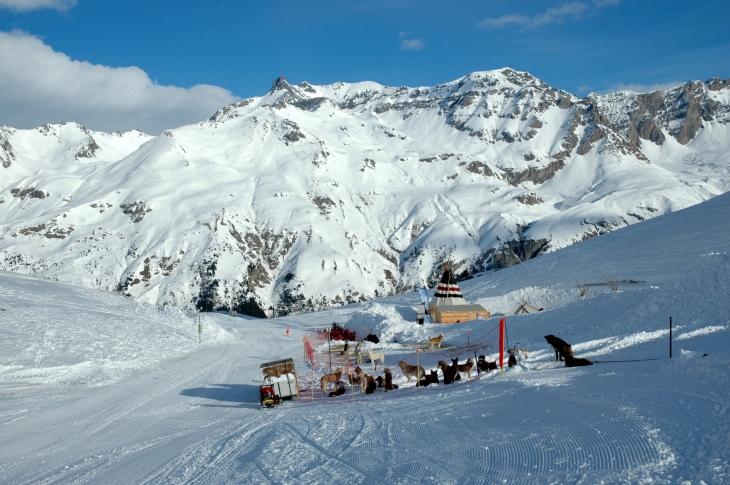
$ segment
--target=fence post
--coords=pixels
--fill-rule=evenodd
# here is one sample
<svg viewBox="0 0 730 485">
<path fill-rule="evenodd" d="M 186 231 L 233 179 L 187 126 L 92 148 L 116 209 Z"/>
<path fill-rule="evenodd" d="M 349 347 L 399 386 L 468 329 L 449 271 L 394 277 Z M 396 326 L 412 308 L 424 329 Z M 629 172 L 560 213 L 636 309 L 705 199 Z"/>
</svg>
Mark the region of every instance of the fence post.
<svg viewBox="0 0 730 485">
<path fill-rule="evenodd" d="M 416 373 L 418 377 L 417 378 L 417 385 L 419 393 L 420 393 L 420 362 L 419 357 L 420 349 L 416 348 L 417 364 L 417 371 Z"/>
<path fill-rule="evenodd" d="M 202 341 L 202 328 L 203 330 L 202 324 L 200 321 L 200 313 L 199 315 L 198 329 L 199 335 L 199 345 Z"/>
<path fill-rule="evenodd" d="M 669 324 L 669 358 L 672 358 L 672 318 L 670 315 Z"/>
</svg>

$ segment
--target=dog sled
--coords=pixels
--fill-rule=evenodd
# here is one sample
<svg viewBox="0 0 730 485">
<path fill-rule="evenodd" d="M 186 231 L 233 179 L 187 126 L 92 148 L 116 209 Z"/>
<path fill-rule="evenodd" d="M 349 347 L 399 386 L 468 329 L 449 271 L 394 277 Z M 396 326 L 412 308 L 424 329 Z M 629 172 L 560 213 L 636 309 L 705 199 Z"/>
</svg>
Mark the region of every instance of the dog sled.
<svg viewBox="0 0 730 485">
<path fill-rule="evenodd" d="M 284 400 L 298 399 L 298 384 L 293 359 L 289 358 L 261 364 L 260 368 L 261 370 L 262 378 L 260 386 L 260 399 L 261 409 L 272 407 L 280 404 Z"/>
</svg>

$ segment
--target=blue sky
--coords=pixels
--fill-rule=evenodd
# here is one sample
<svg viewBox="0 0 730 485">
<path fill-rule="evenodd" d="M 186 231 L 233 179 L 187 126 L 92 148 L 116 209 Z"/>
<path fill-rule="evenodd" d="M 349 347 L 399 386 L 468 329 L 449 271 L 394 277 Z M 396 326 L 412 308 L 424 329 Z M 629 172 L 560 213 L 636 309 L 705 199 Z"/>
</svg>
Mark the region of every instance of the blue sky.
<svg viewBox="0 0 730 485">
<path fill-rule="evenodd" d="M 22 128 L 71 119 L 97 129 L 122 130 L 137 126 L 151 132 L 203 119 L 228 100 L 265 94 L 273 79 L 283 74 L 291 82 L 307 81 L 316 84 L 370 80 L 389 85 L 427 86 L 449 81 L 474 71 L 509 67 L 529 72 L 552 85 L 582 96 L 591 91 L 606 92 L 626 87 L 641 90 L 670 86 L 689 79 L 730 78 L 730 1 L 617 0 L 535 1 L 418 0 L 300 1 L 243 2 L 230 0 L 183 1 L 0 0 L 0 119 L 0 123 Z M 107 77 L 119 76 L 110 83 L 140 104 L 135 106 L 107 103 L 105 115 L 83 100 L 74 105 L 74 96 L 98 92 L 99 98 L 116 93 L 98 85 Z M 47 76 L 50 65 L 56 66 L 59 78 L 28 82 L 28 78 Z M 46 109 L 33 99 L 60 99 L 51 105 L 67 104 Z M 62 94 L 68 84 L 77 85 L 76 94 Z M 188 109 L 170 107 L 177 102 L 192 106 Z M 7 76 L 21 78 L 8 87 Z"/>
</svg>

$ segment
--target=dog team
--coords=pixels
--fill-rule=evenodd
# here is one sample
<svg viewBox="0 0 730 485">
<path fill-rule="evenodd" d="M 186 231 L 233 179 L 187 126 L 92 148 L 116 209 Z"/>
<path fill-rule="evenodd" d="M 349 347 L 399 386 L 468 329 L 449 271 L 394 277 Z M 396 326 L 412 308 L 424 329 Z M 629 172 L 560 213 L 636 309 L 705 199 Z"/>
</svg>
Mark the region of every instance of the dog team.
<svg viewBox="0 0 730 485">
<path fill-rule="evenodd" d="M 438 370 L 443 375 L 443 384 L 451 384 L 461 379 L 461 373 L 465 373 L 470 380 L 472 371 L 476 366 L 477 374 L 499 369 L 496 361 L 487 361 L 485 355 L 480 355 L 475 362 L 471 357 L 465 363 L 459 364 L 457 358 L 452 358 L 451 366 L 443 360 L 438 361 L 437 369 L 432 369 L 428 375 L 422 366 L 409 364 L 402 360 L 397 363 L 409 383 L 413 377 L 419 385 L 425 387 L 431 384 L 439 384 Z M 380 387 L 386 392 L 399 388 L 393 381 L 392 372 L 388 367 L 384 367 L 383 376 L 374 377 L 366 374 L 359 366 L 363 361 L 361 342 L 357 342 L 355 352 L 355 357 L 358 364 L 352 373 L 346 374 L 351 386 L 360 385 L 361 391 L 366 394 L 372 394 Z M 555 352 L 555 362 L 564 361 L 567 367 L 587 366 L 594 364 L 589 359 L 574 357 L 572 346 L 563 340 L 553 335 L 546 335 L 545 339 L 553 348 Z M 346 393 L 344 383 L 340 381 L 344 370 L 338 367 L 334 372 L 322 376 L 320 383 L 322 392 L 332 398 Z M 527 350 L 516 346 L 508 350 L 509 357 L 508 362 L 509 367 L 516 365 L 518 354 L 525 360 L 529 354 Z M 376 370 L 378 360 L 385 366 L 385 357 L 382 351 L 369 350 L 368 355 Z M 441 332 L 437 337 L 429 337 L 429 350 L 441 349 L 444 336 Z M 334 391 L 326 392 L 329 384 L 335 387 Z"/>
<path fill-rule="evenodd" d="M 440 370 L 443 376 L 443 384 L 450 384 L 461 379 L 461 374 L 465 373 L 468 379 L 471 379 L 472 371 L 476 367 L 478 372 L 487 372 L 497 369 L 496 361 L 490 362 L 486 361 L 485 356 L 481 355 L 475 364 L 474 359 L 470 358 L 464 363 L 459 364 L 458 358 L 452 358 L 451 366 L 444 361 L 439 361 L 437 369 L 432 369 L 428 375 L 421 365 L 412 365 L 402 360 L 397 363 L 409 383 L 412 377 L 420 386 L 425 387 L 431 384 L 440 384 L 438 372 Z M 392 371 L 388 367 L 384 367 L 383 375 L 375 377 L 364 372 L 361 367 L 357 366 L 352 373 L 347 374 L 347 378 L 352 387 L 359 385 L 362 393 L 371 394 L 381 387 L 385 393 L 398 388 L 398 385 L 393 383 Z M 343 369 L 338 367 L 335 371 L 321 377 L 320 384 L 322 392 L 330 397 L 336 397 L 345 393 L 345 387 L 341 379 L 344 373 Z M 328 392 L 328 385 L 334 386 L 336 390 Z"/>
</svg>

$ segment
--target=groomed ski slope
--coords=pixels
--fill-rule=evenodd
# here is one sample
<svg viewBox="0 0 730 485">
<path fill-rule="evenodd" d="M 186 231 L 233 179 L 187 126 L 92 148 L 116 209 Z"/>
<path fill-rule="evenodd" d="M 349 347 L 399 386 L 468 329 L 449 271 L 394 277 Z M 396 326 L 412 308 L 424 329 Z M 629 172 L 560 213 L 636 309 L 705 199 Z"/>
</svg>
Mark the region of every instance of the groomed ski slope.
<svg viewBox="0 0 730 485">
<path fill-rule="evenodd" d="M 423 341 L 444 331 L 446 345 L 459 346 L 493 329 L 499 318 L 448 326 L 417 326 L 411 321 L 416 293 L 322 312 L 272 320 L 251 320 L 219 314 L 203 314 L 202 344 L 198 344 L 197 316 L 148 306 L 107 293 L 6 273 L 0 274 L 0 482 L 17 484 L 80 483 L 579 483 L 721 484 L 730 482 L 730 354 L 730 197 L 729 193 L 693 207 L 617 231 L 513 267 L 460 283 L 468 301 L 477 301 L 494 312 L 510 311 L 523 299 L 551 310 L 532 315 L 506 317 L 509 341 L 531 350 L 529 358 L 503 374 L 493 372 L 455 386 L 430 386 L 419 393 L 405 379 L 395 363 L 413 352 L 392 342 L 381 345 L 400 389 L 391 393 L 351 394 L 329 399 L 316 390 L 314 404 L 304 400 L 261 412 L 257 400 L 260 362 L 293 356 L 302 381 L 308 380 L 301 340 L 304 330 L 339 323 L 358 329 L 365 325 L 385 338 L 396 332 L 399 342 Z M 550 332 L 572 343 L 576 355 L 600 361 L 591 367 L 567 368 L 553 362 L 554 355 L 542 337 Z M 438 359 L 458 356 L 446 351 L 422 353 L 421 362 L 428 370 Z M 674 319 L 674 358 L 668 359 L 668 316 Z M 580 301 L 575 281 L 588 283 L 588 298 Z M 600 284 L 605 276 L 619 281 L 618 292 Z M 605 362 L 655 358 L 637 362 Z"/>
</svg>

